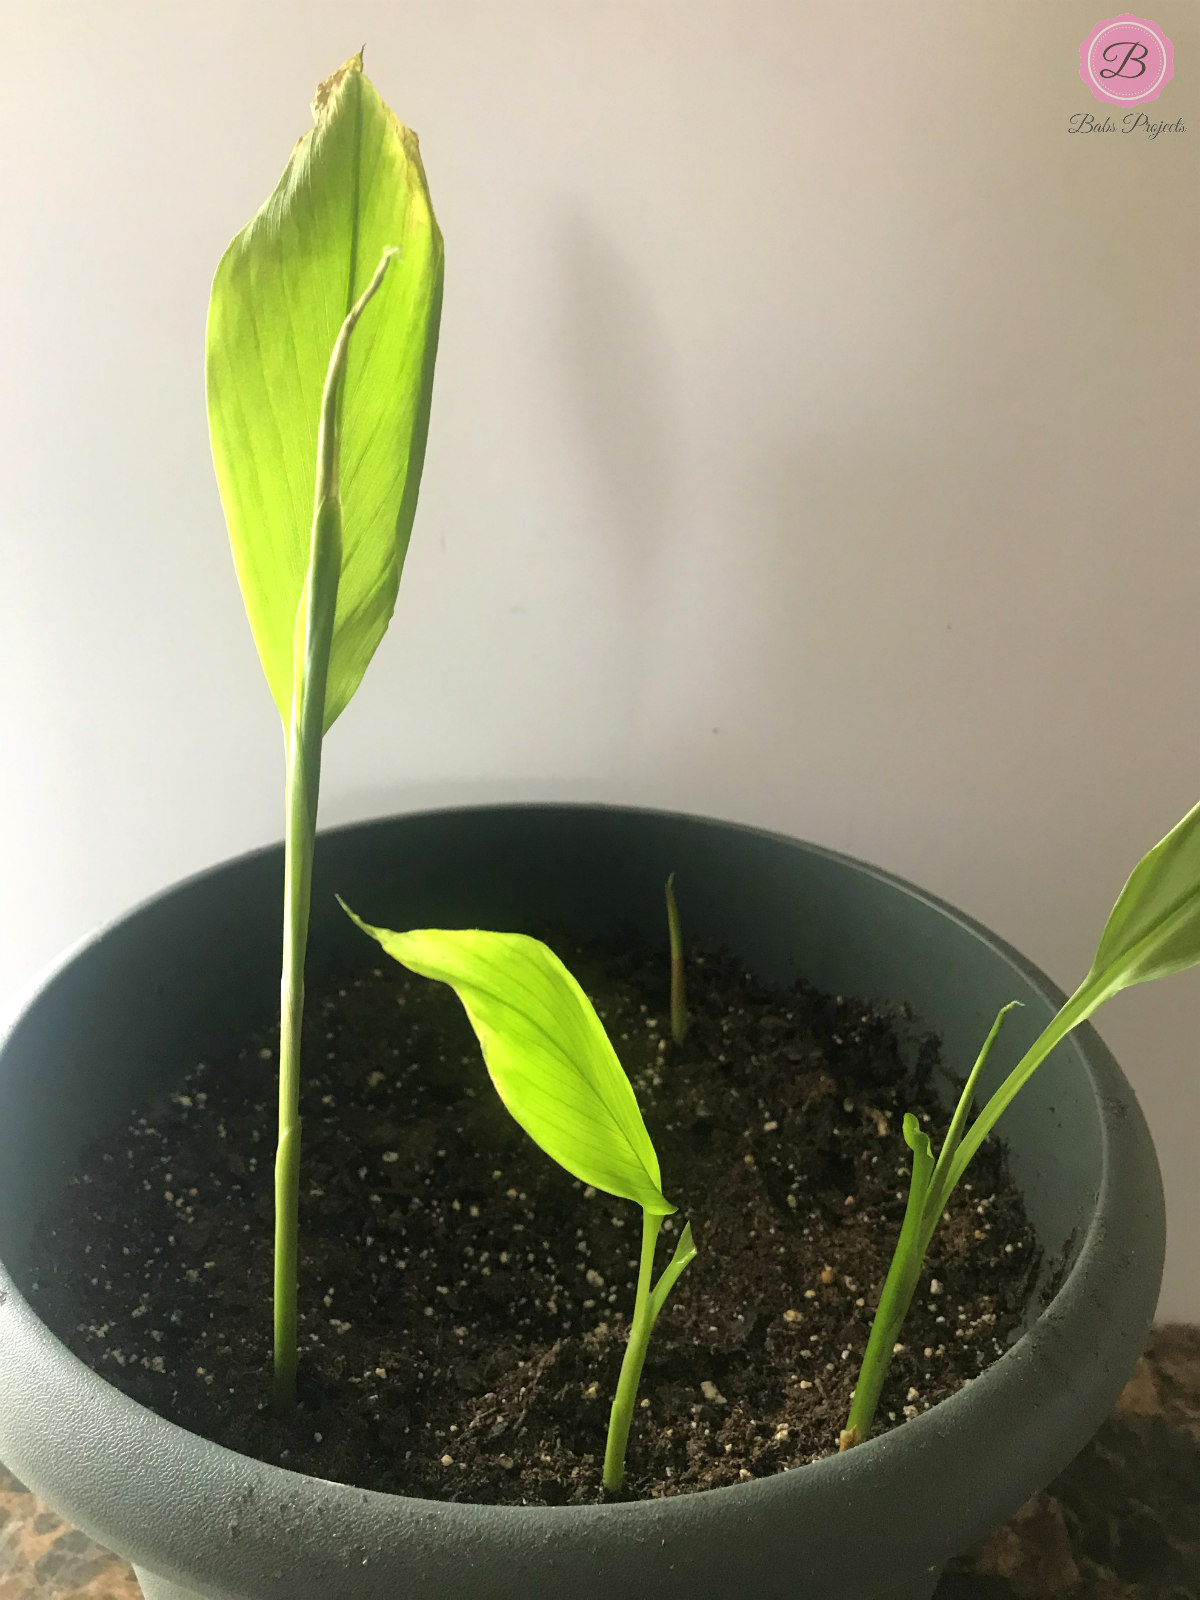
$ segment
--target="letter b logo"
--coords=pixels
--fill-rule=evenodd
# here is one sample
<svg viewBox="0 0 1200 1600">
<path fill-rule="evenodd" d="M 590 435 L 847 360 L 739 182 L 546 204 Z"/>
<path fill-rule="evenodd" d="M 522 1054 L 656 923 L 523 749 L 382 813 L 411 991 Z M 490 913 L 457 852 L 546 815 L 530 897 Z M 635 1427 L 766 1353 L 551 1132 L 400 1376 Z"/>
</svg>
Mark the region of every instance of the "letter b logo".
<svg viewBox="0 0 1200 1600">
<path fill-rule="evenodd" d="M 1156 23 L 1126 13 L 1097 25 L 1080 46 L 1080 74 L 1097 99 L 1120 105 L 1134 105 L 1155 99 L 1173 75 L 1173 46 Z"/>
</svg>

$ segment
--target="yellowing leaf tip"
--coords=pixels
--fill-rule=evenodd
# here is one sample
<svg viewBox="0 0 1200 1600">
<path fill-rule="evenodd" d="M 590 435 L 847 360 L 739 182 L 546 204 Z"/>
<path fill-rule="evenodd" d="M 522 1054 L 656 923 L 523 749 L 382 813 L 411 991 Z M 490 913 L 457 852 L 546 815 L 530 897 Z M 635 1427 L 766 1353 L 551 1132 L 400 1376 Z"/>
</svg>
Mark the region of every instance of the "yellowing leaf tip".
<svg viewBox="0 0 1200 1600">
<path fill-rule="evenodd" d="M 363 73 L 363 50 L 361 49 L 331 74 L 318 84 L 311 106 L 312 113 L 315 121 L 319 122 L 327 113 L 334 97 L 345 78 L 352 72 Z"/>
</svg>

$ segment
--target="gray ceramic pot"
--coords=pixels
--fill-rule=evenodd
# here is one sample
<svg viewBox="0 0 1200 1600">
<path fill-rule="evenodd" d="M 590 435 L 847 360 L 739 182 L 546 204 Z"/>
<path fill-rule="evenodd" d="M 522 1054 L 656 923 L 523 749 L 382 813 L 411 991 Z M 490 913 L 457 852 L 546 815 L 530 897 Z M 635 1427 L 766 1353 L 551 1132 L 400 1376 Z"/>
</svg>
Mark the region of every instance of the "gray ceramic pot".
<svg viewBox="0 0 1200 1600">
<path fill-rule="evenodd" d="M 270 1018 L 277 993 L 281 851 L 275 848 L 215 869 L 162 894 L 77 948 L 32 988 L 0 1048 L 0 1459 L 59 1511 L 134 1563 L 150 1600 L 643 1600 L 926 1600 L 944 1561 L 1005 1519 L 1074 1455 L 1109 1411 L 1143 1344 L 1156 1300 L 1164 1239 L 1162 1195 L 1154 1152 L 1132 1091 L 1094 1032 L 1083 1027 L 1030 1082 L 1000 1125 L 1048 1262 L 1071 1263 L 1058 1292 L 1005 1355 L 968 1387 L 905 1426 L 810 1467 L 714 1492 L 612 1507 L 535 1509 L 444 1504 L 372 1493 L 266 1466 L 179 1429 L 127 1399 L 68 1353 L 22 1298 L 33 1221 L 59 1190 L 85 1140 L 176 1079 L 186 1064 L 214 1053 Z M 1002 1002 L 1022 999 L 1005 1055 L 1042 1025 L 1062 997 L 1040 973 L 970 919 L 885 873 L 787 838 L 693 817 L 592 807 L 514 806 L 411 815 L 323 834 L 318 845 L 310 970 L 354 956 L 357 934 L 333 903 L 335 889 L 374 921 L 394 926 L 562 926 L 584 935 L 629 923 L 661 939 L 662 880 L 674 868 L 685 886 L 689 936 L 732 945 L 765 977 L 804 975 L 826 990 L 910 1003 L 920 1021 L 942 1035 L 949 1064 L 968 1064 Z"/>
</svg>

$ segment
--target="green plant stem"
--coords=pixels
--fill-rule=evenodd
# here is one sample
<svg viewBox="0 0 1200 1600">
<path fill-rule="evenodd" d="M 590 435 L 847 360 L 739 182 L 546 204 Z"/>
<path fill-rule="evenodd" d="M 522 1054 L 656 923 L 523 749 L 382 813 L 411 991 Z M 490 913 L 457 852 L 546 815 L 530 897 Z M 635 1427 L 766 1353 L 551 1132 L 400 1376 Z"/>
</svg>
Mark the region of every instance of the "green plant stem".
<svg viewBox="0 0 1200 1600">
<path fill-rule="evenodd" d="M 342 560 L 342 513 L 339 493 L 337 412 L 350 335 L 364 308 L 381 284 L 393 252 L 385 252 L 368 288 L 348 313 L 333 348 L 322 396 L 318 438 L 315 498 L 308 570 L 297 611 L 293 664 L 293 693 L 287 745 L 284 896 L 278 1127 L 275 1169 L 274 1334 L 273 1403 L 277 1411 L 289 1411 L 295 1404 L 298 1339 L 298 1232 L 301 1126 L 299 1111 L 301 1038 L 304 1001 L 304 968 L 308 931 L 327 681 Z"/>
<path fill-rule="evenodd" d="M 655 1247 L 663 1216 L 643 1211 L 643 1227 L 641 1255 L 633 1319 L 611 1411 L 603 1472 L 603 1487 L 611 1492 L 619 1489 L 623 1481 L 628 1436 L 645 1356 L 656 1313 L 652 1300 L 650 1284 Z"/>
<path fill-rule="evenodd" d="M 674 889 L 675 875 L 673 871 L 666 880 L 665 892 L 670 951 L 670 1021 L 673 1040 L 677 1044 L 682 1044 L 686 1038 L 689 1022 L 686 999 L 683 946 L 679 914 Z"/>
<path fill-rule="evenodd" d="M 288 750 L 278 1132 L 275 1178 L 274 1340 L 274 1405 L 284 1411 L 294 1405 L 297 1353 L 298 1277 L 298 1220 L 301 1128 L 299 1110 L 301 1037 L 304 999 L 304 967 L 310 910 L 311 878 L 319 789 L 325 686 L 341 561 L 340 506 L 335 498 L 322 504 L 315 518 L 309 571 L 301 604 L 304 615 L 303 651 L 305 670 L 294 695 Z"/>
<path fill-rule="evenodd" d="M 932 1217 L 930 1233 L 950 1196 L 982 1142 L 1016 1094 L 1036 1069 L 1062 1039 L 1120 988 L 1119 984 L 1108 988 L 1084 983 L 1068 1000 L 1022 1057 L 1000 1086 L 991 1096 L 967 1132 L 929 1198 L 928 1207 Z"/>
<path fill-rule="evenodd" d="M 941 1149 L 938 1155 L 926 1202 L 922 1233 L 921 1253 L 923 1257 L 952 1190 L 949 1178 L 951 1166 L 961 1145 L 973 1102 L 976 1087 L 1008 1014 L 1021 1006 L 1021 1002 L 1013 1001 L 1001 1008 L 996 1017 L 961 1092 Z"/>
<path fill-rule="evenodd" d="M 869 1437 L 882 1387 L 890 1367 L 896 1340 L 906 1319 L 932 1236 L 961 1170 L 955 1175 L 956 1160 L 972 1135 L 963 1138 L 975 1091 L 1007 1015 L 1020 1004 L 1012 1001 L 999 1011 L 959 1096 L 942 1148 L 935 1163 L 926 1136 L 909 1131 L 915 1124 L 906 1116 L 904 1133 L 914 1155 L 906 1214 L 870 1333 L 848 1419 L 839 1442 L 844 1449 Z M 1005 1083 L 1011 1082 L 1027 1056 Z"/>
<path fill-rule="evenodd" d="M 935 1167 L 934 1186 L 945 1173 L 961 1142 L 971 1108 L 977 1084 L 989 1058 L 993 1046 L 1009 1013 L 1022 1004 L 1014 1000 L 1001 1008 L 996 1017 L 960 1094 Z"/>
<path fill-rule="evenodd" d="M 869 1435 L 882 1388 L 891 1363 L 895 1343 L 908 1312 L 920 1276 L 924 1255 L 921 1245 L 924 1206 L 935 1163 L 926 1138 L 922 1148 L 913 1147 L 913 1161 L 907 1205 L 901 1231 L 873 1322 L 841 1443 L 843 1448 L 864 1441 Z"/>
<path fill-rule="evenodd" d="M 655 1323 L 672 1288 L 684 1270 L 695 1258 L 697 1253 L 692 1235 L 690 1223 L 686 1223 L 671 1259 L 661 1275 L 650 1297 L 651 1329 Z"/>
</svg>

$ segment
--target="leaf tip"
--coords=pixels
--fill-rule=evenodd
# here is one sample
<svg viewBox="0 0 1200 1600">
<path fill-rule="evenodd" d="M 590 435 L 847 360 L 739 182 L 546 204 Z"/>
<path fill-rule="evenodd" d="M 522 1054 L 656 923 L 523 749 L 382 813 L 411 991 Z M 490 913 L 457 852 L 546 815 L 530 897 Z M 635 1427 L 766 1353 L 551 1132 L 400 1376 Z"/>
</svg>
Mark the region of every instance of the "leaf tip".
<svg viewBox="0 0 1200 1600">
<path fill-rule="evenodd" d="M 356 914 L 339 894 L 335 894 L 335 898 L 342 909 L 353 923 L 365 932 L 375 937 L 375 930 Z"/>
<path fill-rule="evenodd" d="M 344 80 L 352 73 L 363 74 L 363 50 L 365 46 L 318 84 L 311 106 L 312 113 L 315 121 L 319 122 L 328 115 L 333 101 Z"/>
<path fill-rule="evenodd" d="M 928 1134 L 921 1129 L 918 1119 L 913 1113 L 906 1113 L 903 1120 L 903 1136 L 907 1145 L 920 1158 L 930 1158 L 932 1149 L 931 1142 Z"/>
</svg>

